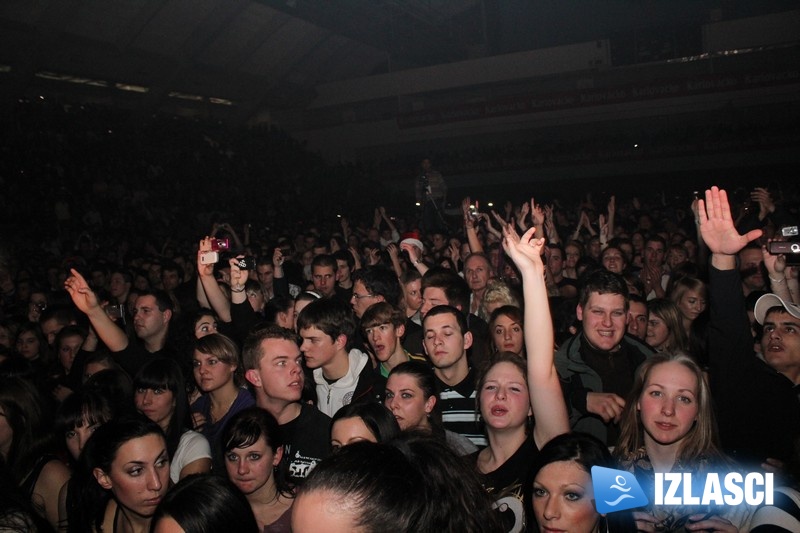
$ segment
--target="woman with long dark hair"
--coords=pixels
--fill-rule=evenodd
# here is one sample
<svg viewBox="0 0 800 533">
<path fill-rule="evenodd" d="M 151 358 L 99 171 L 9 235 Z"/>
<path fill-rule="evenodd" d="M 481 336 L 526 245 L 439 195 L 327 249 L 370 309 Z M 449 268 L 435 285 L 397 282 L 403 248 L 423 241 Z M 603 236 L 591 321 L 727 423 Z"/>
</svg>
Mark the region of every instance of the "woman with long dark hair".
<svg viewBox="0 0 800 533">
<path fill-rule="evenodd" d="M 294 494 L 287 482 L 281 464 L 284 452 L 284 447 L 277 421 L 267 412 L 257 407 L 251 407 L 236 414 L 227 425 L 223 433 L 222 439 L 228 478 L 245 497 L 262 533 L 281 533 L 289 529 L 291 521 L 291 510 Z"/>
<path fill-rule="evenodd" d="M 52 438 L 52 422 L 42 398 L 34 386 L 22 378 L 2 378 L 0 382 L 0 456 L 7 465 L 12 478 L 41 514 L 55 528 L 58 523 L 58 508 L 59 492 L 70 476 L 69 469 L 52 453 L 55 449 Z"/>
<path fill-rule="evenodd" d="M 184 378 L 177 361 L 165 358 L 158 358 L 147 363 L 139 371 L 134 379 L 134 398 L 136 409 L 161 427 L 164 432 L 171 461 L 170 468 L 170 479 L 174 483 L 191 474 L 203 473 L 211 471 L 211 451 L 208 441 L 202 434 L 189 429 L 191 421 Z"/>
<path fill-rule="evenodd" d="M 81 463 L 75 474 L 79 478 L 76 486 L 80 492 L 80 502 L 69 522 L 69 532 L 99 531 L 114 532 L 149 532 L 152 518 L 158 506 L 166 494 L 169 486 L 169 457 L 165 438 L 159 426 L 142 415 L 113 419 L 99 427 L 88 441 L 80 457 Z"/>
<path fill-rule="evenodd" d="M 444 428 L 441 421 L 441 413 L 438 404 L 439 397 L 436 388 L 435 373 L 429 364 L 416 361 L 407 361 L 392 369 L 387 380 L 384 404 L 394 416 L 401 430 L 414 430 L 430 434 L 445 441 L 457 455 L 467 455 L 477 451 L 476 446 L 467 438 Z"/>
</svg>

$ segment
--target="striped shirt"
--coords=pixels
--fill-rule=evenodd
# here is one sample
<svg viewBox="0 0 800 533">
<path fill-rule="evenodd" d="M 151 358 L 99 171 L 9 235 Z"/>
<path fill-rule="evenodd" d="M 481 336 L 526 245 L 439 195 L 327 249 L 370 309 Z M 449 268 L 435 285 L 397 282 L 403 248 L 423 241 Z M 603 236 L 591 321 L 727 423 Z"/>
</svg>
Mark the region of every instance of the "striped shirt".
<svg viewBox="0 0 800 533">
<path fill-rule="evenodd" d="M 437 377 L 437 386 L 439 393 L 439 404 L 442 415 L 443 428 L 462 435 L 480 448 L 487 446 L 488 442 L 483 431 L 483 424 L 479 419 L 476 409 L 477 394 L 476 389 L 476 374 L 472 368 L 463 381 L 453 386 L 448 385 Z"/>
</svg>

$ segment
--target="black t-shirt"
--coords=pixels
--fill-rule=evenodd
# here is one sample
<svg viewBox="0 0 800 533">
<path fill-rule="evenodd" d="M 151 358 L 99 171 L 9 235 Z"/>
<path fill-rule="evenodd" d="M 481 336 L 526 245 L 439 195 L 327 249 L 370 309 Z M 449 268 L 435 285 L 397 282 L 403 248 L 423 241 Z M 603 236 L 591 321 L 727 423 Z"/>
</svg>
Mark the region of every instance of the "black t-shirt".
<svg viewBox="0 0 800 533">
<path fill-rule="evenodd" d="M 285 441 L 283 461 L 286 467 L 287 477 L 292 484 L 299 485 L 317 464 L 330 454 L 330 429 L 331 419 L 313 406 L 302 403 L 300 415 L 293 420 L 280 426 L 284 443 Z"/>
<path fill-rule="evenodd" d="M 529 505 L 533 482 L 532 475 L 532 470 L 535 459 L 539 452 L 532 438 L 528 438 L 512 456 L 497 469 L 489 473 L 481 474 L 482 482 L 485 488 L 492 496 L 495 501 L 494 510 L 503 525 L 503 531 L 508 532 L 526 531 L 525 526 L 530 511 L 525 507 Z M 473 461 L 477 461 L 478 451 L 470 457 Z"/>
</svg>

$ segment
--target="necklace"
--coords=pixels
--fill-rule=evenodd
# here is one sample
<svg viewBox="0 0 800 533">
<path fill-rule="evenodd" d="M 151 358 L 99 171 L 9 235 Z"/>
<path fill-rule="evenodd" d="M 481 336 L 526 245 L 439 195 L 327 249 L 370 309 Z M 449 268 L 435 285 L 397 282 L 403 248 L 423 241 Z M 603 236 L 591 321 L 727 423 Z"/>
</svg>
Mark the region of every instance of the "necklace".
<svg viewBox="0 0 800 533">
<path fill-rule="evenodd" d="M 238 393 L 220 415 L 218 408 L 217 410 L 217 416 L 215 416 L 215 408 L 213 402 L 211 402 L 210 415 L 211 413 L 211 422 L 216 423 L 226 415 L 235 402 L 238 397 Z"/>
</svg>

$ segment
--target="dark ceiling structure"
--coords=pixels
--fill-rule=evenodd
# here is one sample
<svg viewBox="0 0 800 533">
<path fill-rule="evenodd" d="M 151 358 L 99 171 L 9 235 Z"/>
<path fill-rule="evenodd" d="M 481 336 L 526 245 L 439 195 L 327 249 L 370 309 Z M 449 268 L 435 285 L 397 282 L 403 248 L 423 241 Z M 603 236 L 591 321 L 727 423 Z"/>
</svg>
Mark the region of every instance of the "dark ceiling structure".
<svg viewBox="0 0 800 533">
<path fill-rule="evenodd" d="M 59 92 L 132 101 L 147 111 L 163 109 L 177 98 L 212 105 L 236 106 L 233 115 L 241 122 L 263 109 L 303 109 L 314 97 L 317 84 L 534 48 L 593 39 L 632 25 L 703 23 L 720 5 L 730 15 L 746 15 L 783 9 L 798 3 L 785 0 L 746 1 L 742 0 L 672 0 L 668 2 L 621 0 L 548 1 L 544 0 L 5 0 L 0 3 L 0 97 L 9 100 L 44 87 L 59 87 Z"/>
<path fill-rule="evenodd" d="M 468 44 L 457 38 L 456 28 L 471 28 L 480 17 L 478 0 L 442 0 L 435 2 L 412 0 L 317 1 L 287 0 L 56 0 L 48 1 L 8 0 L 0 3 L 0 81 L 7 96 L 21 95 L 42 80 L 72 82 L 73 91 L 105 89 L 138 92 L 147 108 L 158 109 L 164 99 L 177 95 L 210 98 L 232 102 L 250 114 L 260 108 L 302 108 L 314 95 L 314 87 L 320 83 L 365 76 L 394 69 L 453 61 L 468 57 Z M 465 17 L 474 24 L 463 24 Z"/>
</svg>

